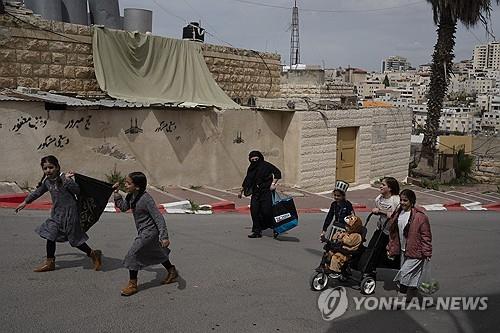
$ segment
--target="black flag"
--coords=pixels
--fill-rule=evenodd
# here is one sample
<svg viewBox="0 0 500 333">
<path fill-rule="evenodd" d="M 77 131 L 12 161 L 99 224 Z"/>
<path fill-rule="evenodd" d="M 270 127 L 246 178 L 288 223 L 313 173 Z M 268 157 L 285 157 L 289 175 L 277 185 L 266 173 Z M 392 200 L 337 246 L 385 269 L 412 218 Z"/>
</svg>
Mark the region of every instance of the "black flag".
<svg viewBox="0 0 500 333">
<path fill-rule="evenodd" d="M 98 220 L 106 207 L 109 198 L 113 192 L 112 184 L 79 174 L 75 174 L 75 180 L 80 188 L 80 193 L 77 197 L 78 206 L 79 210 L 81 227 L 84 232 L 88 231 Z"/>
</svg>

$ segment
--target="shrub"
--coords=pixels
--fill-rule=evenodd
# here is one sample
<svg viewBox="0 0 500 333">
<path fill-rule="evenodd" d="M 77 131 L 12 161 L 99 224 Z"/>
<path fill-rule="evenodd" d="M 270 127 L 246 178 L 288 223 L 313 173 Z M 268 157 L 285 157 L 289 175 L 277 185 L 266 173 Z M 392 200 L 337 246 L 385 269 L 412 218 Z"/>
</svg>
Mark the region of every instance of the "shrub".
<svg viewBox="0 0 500 333">
<path fill-rule="evenodd" d="M 455 171 L 457 178 L 463 180 L 464 182 L 471 177 L 471 175 L 473 172 L 474 164 L 474 160 L 473 156 L 469 155 L 466 155 L 464 149 L 460 149 L 457 153 L 457 166 L 455 170 Z"/>
<path fill-rule="evenodd" d="M 424 178 L 423 178 L 421 182 L 422 183 L 422 187 L 439 191 L 439 188 L 440 184 L 438 180 L 431 180 Z"/>
<path fill-rule="evenodd" d="M 110 173 L 111 174 L 105 174 L 105 175 L 107 182 L 108 182 L 114 185 L 115 183 L 119 183 L 119 189 L 123 191 L 125 191 L 125 176 L 122 175 L 121 172 L 116 169 L 116 164 L 113 169 Z"/>
</svg>

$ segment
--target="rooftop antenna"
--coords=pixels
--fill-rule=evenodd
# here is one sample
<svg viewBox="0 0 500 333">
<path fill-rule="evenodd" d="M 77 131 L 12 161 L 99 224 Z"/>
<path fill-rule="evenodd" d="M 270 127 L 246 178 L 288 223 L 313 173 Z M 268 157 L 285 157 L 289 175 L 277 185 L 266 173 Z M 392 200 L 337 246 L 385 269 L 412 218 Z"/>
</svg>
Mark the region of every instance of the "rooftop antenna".
<svg viewBox="0 0 500 333">
<path fill-rule="evenodd" d="M 297 0 L 294 0 L 294 6 L 292 10 L 292 19 L 291 32 L 290 55 L 290 69 L 294 65 L 300 64 L 300 56 L 299 33 L 299 17 L 297 4 Z"/>
</svg>

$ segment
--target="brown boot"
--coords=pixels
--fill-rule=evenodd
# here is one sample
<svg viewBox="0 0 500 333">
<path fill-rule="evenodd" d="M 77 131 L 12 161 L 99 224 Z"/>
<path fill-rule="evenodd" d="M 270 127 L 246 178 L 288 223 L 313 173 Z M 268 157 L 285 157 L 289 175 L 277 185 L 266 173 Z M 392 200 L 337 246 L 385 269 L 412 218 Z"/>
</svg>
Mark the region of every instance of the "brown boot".
<svg viewBox="0 0 500 333">
<path fill-rule="evenodd" d="M 91 259 L 93 263 L 95 272 L 96 271 L 98 271 L 101 269 L 102 265 L 102 252 L 99 250 L 92 250 L 90 256 Z"/>
<path fill-rule="evenodd" d="M 137 279 L 133 279 L 129 280 L 127 287 L 123 288 L 121 291 L 121 295 L 124 296 L 130 296 L 136 293 L 137 293 L 138 290 Z"/>
<path fill-rule="evenodd" d="M 162 281 L 162 284 L 168 284 L 173 283 L 177 281 L 178 274 L 174 265 L 172 267 L 168 269 L 168 273 L 166 278 Z"/>
<path fill-rule="evenodd" d="M 35 269 L 34 268 L 34 272 L 44 272 L 51 271 L 55 270 L 55 258 L 46 258 L 45 262 Z"/>
</svg>

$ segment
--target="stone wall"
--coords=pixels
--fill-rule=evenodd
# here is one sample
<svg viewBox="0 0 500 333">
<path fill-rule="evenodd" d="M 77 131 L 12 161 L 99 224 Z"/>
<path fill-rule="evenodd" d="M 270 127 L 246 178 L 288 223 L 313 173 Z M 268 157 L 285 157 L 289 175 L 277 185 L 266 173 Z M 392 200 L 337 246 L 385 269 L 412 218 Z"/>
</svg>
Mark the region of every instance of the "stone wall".
<svg viewBox="0 0 500 333">
<path fill-rule="evenodd" d="M 284 170 L 284 141 L 287 135 L 293 133 L 288 131 L 294 113 L 286 112 L 263 112 L 248 110 L 205 111 L 201 110 L 147 109 L 120 109 L 94 110 L 90 109 L 46 110 L 44 103 L 0 101 L 1 118 L 0 123 L 0 155 L 1 181 L 12 181 L 33 186 L 39 181 L 42 173 L 38 163 L 42 156 L 53 154 L 60 158 L 64 170 L 72 170 L 102 179 L 115 168 L 123 174 L 138 170 L 146 173 L 152 185 L 207 185 L 229 188 L 240 186 L 248 166 L 248 152 L 254 149 L 260 149 L 269 161 Z M 137 133 L 127 131 L 137 124 Z M 283 181 L 288 181 L 285 171 Z M 296 147 L 290 147 L 291 151 L 297 151 Z"/>
<path fill-rule="evenodd" d="M 483 183 L 496 184 L 500 184 L 500 138 L 490 136 L 488 137 L 473 137 L 473 153 L 476 160 L 475 164 L 474 177 L 479 181 Z"/>
<path fill-rule="evenodd" d="M 233 99 L 239 98 L 242 103 L 246 104 L 251 96 L 273 98 L 280 97 L 280 56 L 276 54 L 264 53 L 259 53 L 254 51 L 213 45 L 207 44 L 203 44 L 203 55 L 210 71 L 221 88 Z"/>
<path fill-rule="evenodd" d="M 410 159 L 410 145 L 411 137 L 412 115 L 408 109 L 394 109 L 380 108 L 382 109 L 373 108 L 373 124 L 371 132 L 371 151 L 372 155 L 371 160 L 370 181 L 376 180 L 385 176 L 392 176 L 399 180 L 403 180 L 408 176 Z"/>
<path fill-rule="evenodd" d="M 331 189 L 336 179 L 336 152 L 338 127 L 357 127 L 356 168 L 355 184 L 364 184 L 383 176 L 390 175 L 402 180 L 407 176 L 410 148 L 411 119 L 409 114 L 395 120 L 391 113 L 395 110 L 379 109 L 319 111 L 255 111 L 251 110 L 201 111 L 162 109 L 119 109 L 95 110 L 82 108 L 63 110 L 47 110 L 43 102 L 29 102 L 3 101 L 0 105 L 2 116 L 0 123 L 0 154 L 5 157 L 0 160 L 3 180 L 34 184 L 39 178 L 35 164 L 43 155 L 54 154 L 60 157 L 66 169 L 73 169 L 101 179 L 115 167 L 124 173 L 136 170 L 145 170 L 153 185 L 210 185 L 228 188 L 240 186 L 248 165 L 247 155 L 250 150 L 258 149 L 262 151 L 266 158 L 282 170 L 285 184 L 297 185 L 310 191 L 323 191 Z M 139 129 L 136 134 L 128 132 L 136 123 Z"/>
<path fill-rule="evenodd" d="M 356 167 L 355 174 L 356 184 L 365 184 L 377 178 L 390 175 L 402 181 L 407 175 L 410 152 L 411 113 L 392 109 L 352 109 L 315 112 L 313 111 L 296 112 L 301 124 L 300 141 L 300 151 L 297 182 L 301 187 L 316 191 L 331 190 L 336 178 L 337 129 L 343 127 L 357 127 Z"/>
<path fill-rule="evenodd" d="M 327 82 L 321 85 L 307 84 L 281 84 L 281 96 L 284 98 L 295 98 L 308 97 L 312 99 L 338 99 L 342 96 L 351 96 L 355 95 L 353 85 L 345 83 L 339 82 Z"/>
<path fill-rule="evenodd" d="M 0 88 L 15 88 L 19 86 L 38 88 L 45 91 L 52 90 L 65 93 L 92 94 L 101 93 L 95 77 L 92 55 L 91 29 L 85 26 L 45 20 L 29 15 L 19 16 L 22 21 L 7 15 L 0 15 Z M 242 103 L 247 103 L 248 97 L 280 97 L 280 56 L 276 54 L 262 53 L 247 50 L 204 44 L 202 48 L 206 62 L 216 81 L 225 92 L 233 99 L 239 98 Z"/>
<path fill-rule="evenodd" d="M 476 157 L 476 163 L 475 168 L 473 175 L 475 179 L 483 183 L 492 184 L 496 184 L 500 185 L 500 162 L 493 157 L 486 158 L 484 157 Z"/>
<path fill-rule="evenodd" d="M 53 21 L 48 21 L 32 16 L 22 16 L 22 21 L 6 15 L 0 15 L 0 88 L 15 88 L 19 86 L 31 87 L 46 91 L 71 92 L 83 94 L 100 93 L 94 71 L 92 57 L 91 32 L 89 27 Z"/>
</svg>

